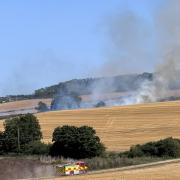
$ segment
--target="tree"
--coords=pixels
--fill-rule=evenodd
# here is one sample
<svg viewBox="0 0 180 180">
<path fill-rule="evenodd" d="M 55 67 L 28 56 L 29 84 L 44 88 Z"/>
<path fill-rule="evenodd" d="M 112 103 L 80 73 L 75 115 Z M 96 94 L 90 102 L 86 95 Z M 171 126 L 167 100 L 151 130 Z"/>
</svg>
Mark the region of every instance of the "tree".
<svg viewBox="0 0 180 180">
<path fill-rule="evenodd" d="M 21 150 L 19 149 L 23 150 L 24 146 L 29 143 L 33 141 L 40 141 L 42 137 L 42 135 L 39 123 L 37 119 L 34 115 L 30 114 L 25 114 L 27 115 L 21 115 L 14 118 L 9 119 L 5 121 L 4 126 L 5 131 L 4 132 L 4 137 L 6 146 L 6 150 L 9 152 L 16 152 Z"/>
<path fill-rule="evenodd" d="M 53 133 L 53 137 L 52 141 L 54 142 L 50 150 L 50 154 L 53 156 L 60 156 L 73 158 L 78 159 L 85 158 L 89 158 L 101 155 L 105 150 L 105 149 L 104 145 L 100 142 L 100 137 L 96 136 L 96 132 L 92 127 L 84 126 L 80 127 L 70 126 L 66 125 L 66 126 L 56 128 Z"/>
<path fill-rule="evenodd" d="M 44 102 L 40 101 L 38 104 L 38 105 L 35 109 L 39 111 L 37 112 L 45 112 L 49 110 L 48 107 Z"/>
<path fill-rule="evenodd" d="M 25 148 L 23 152 L 25 154 L 32 155 L 36 154 L 37 155 L 48 155 L 49 153 L 49 151 L 51 144 L 46 144 L 40 141 L 32 141 L 34 142 L 30 142 L 30 143 L 25 145 Z"/>
</svg>

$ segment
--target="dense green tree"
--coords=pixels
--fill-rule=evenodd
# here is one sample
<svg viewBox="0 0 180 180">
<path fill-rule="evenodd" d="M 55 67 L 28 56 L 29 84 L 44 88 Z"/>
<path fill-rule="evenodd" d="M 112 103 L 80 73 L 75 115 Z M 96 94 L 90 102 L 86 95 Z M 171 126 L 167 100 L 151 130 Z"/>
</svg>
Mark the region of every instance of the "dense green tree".
<svg viewBox="0 0 180 180">
<path fill-rule="evenodd" d="M 42 135 L 39 123 L 37 119 L 34 115 L 30 114 L 25 114 L 27 115 L 21 115 L 14 118 L 8 119 L 4 122 L 4 126 L 5 132 L 4 130 L 4 135 L 6 150 L 10 152 L 16 152 L 20 150 L 20 149 L 23 150 L 25 144 L 27 144 L 33 141 L 40 141 L 42 137 Z"/>
<path fill-rule="evenodd" d="M 0 131 L 0 155 L 4 154 L 6 150 L 5 149 L 5 144 L 4 133 Z"/>
<path fill-rule="evenodd" d="M 65 126 L 56 128 L 53 133 L 53 138 L 52 140 L 54 143 L 51 148 L 50 153 L 51 155 L 56 156 L 60 156 L 69 157 L 77 159 L 84 158 L 89 158 L 101 155 L 105 150 L 105 149 L 104 145 L 100 142 L 100 138 L 97 136 L 95 131 L 92 127 L 84 126 L 80 127 L 70 126 Z"/>
<path fill-rule="evenodd" d="M 23 152 L 24 154 L 33 155 L 47 155 L 49 154 L 49 150 L 51 146 L 51 144 L 46 144 L 40 141 L 33 141 L 25 145 L 24 151 Z"/>
</svg>

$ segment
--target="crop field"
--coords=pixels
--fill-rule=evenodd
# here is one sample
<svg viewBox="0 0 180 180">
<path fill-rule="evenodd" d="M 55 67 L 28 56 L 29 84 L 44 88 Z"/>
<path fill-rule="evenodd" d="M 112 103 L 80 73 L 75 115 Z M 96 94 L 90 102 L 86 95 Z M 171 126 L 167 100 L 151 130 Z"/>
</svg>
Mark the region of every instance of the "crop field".
<svg viewBox="0 0 180 180">
<path fill-rule="evenodd" d="M 106 146 L 108 150 L 115 151 L 127 150 L 130 146 L 136 144 L 156 140 L 163 138 L 172 136 L 175 137 L 180 138 L 180 101 L 176 101 L 172 102 L 152 103 L 148 104 L 117 107 L 107 108 L 85 109 L 79 110 L 74 110 L 58 111 L 36 114 L 40 122 L 44 137 L 44 141 L 51 141 L 52 133 L 55 127 L 65 125 L 65 124 L 79 126 L 86 125 L 91 126 L 95 128 L 102 141 Z"/>
<path fill-rule="evenodd" d="M 127 106 L 107 108 L 85 109 L 77 110 L 73 110 L 55 111 L 43 113 L 36 114 L 39 120 L 42 130 L 45 142 L 51 142 L 52 133 L 54 129 L 58 126 L 67 125 L 65 124 L 79 126 L 86 125 L 91 126 L 95 128 L 102 141 L 105 145 L 110 151 L 121 151 L 129 149 L 130 146 L 147 142 L 162 139 L 160 138 L 171 137 L 169 136 L 180 138 L 180 101 L 174 101 L 170 102 L 154 103 L 147 104 Z M 2 129 L 3 120 L 0 123 L 0 129 Z"/>
</svg>

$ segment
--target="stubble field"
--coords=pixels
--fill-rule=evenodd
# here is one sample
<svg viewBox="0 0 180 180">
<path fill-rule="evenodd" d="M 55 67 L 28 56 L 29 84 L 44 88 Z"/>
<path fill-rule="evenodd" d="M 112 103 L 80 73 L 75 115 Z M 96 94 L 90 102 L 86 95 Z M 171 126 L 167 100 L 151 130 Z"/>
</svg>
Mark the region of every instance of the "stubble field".
<svg viewBox="0 0 180 180">
<path fill-rule="evenodd" d="M 129 149 L 129 147 L 135 144 L 144 143 L 150 141 L 158 140 L 169 136 L 180 138 L 180 101 L 176 101 L 170 102 L 155 103 L 140 105 L 125 106 L 121 107 L 103 108 L 90 109 L 74 110 L 58 111 L 42 113 L 36 115 L 40 122 L 44 137 L 44 142 L 50 142 L 53 130 L 58 126 L 67 125 L 65 124 L 79 126 L 86 125 L 91 126 L 96 129 L 97 133 L 100 137 L 102 141 L 105 145 L 110 151 L 121 151 Z"/>
</svg>

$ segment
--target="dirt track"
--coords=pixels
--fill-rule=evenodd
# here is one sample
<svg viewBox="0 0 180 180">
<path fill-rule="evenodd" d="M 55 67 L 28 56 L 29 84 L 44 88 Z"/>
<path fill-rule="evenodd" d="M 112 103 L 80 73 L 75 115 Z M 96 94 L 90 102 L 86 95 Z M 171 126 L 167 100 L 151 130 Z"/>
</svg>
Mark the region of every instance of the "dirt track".
<svg viewBox="0 0 180 180">
<path fill-rule="evenodd" d="M 91 172 L 88 174 L 80 176 L 66 177 L 61 177 L 57 178 L 57 177 L 46 178 L 26 179 L 27 180 L 54 180 L 72 180 L 70 179 L 77 180 L 84 180 L 82 179 L 90 180 L 94 179 L 103 180 L 141 180 L 139 179 L 146 180 L 179 180 L 180 176 L 180 170 L 179 172 L 180 164 L 180 159 L 175 159 L 177 160 L 171 160 L 158 162 L 154 163 L 139 165 L 121 168 L 105 170 L 103 170 L 95 172 Z"/>
<path fill-rule="evenodd" d="M 94 179 L 99 180 L 179 180 L 180 178 L 180 170 L 179 172 L 180 167 L 180 163 L 174 163 L 172 164 L 166 164 L 158 166 L 154 166 L 146 168 L 130 170 L 120 171 L 109 172 L 98 174 L 92 174 L 84 176 L 69 177 L 52 179 L 47 179 L 50 180 L 71 180 L 69 179 L 78 180 L 85 180 L 83 179 L 90 180 Z"/>
</svg>

